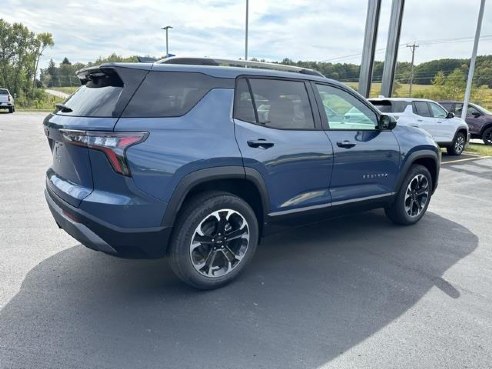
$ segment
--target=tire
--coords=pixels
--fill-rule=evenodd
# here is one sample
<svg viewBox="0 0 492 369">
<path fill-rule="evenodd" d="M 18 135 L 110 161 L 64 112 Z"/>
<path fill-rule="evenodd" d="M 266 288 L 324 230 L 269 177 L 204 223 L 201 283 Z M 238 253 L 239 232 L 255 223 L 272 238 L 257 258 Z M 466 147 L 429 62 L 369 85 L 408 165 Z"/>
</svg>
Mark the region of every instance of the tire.
<svg viewBox="0 0 492 369">
<path fill-rule="evenodd" d="M 465 147 L 466 141 L 466 137 L 464 133 L 462 132 L 457 132 L 451 146 L 450 145 L 447 149 L 448 154 L 452 155 L 457 156 L 461 155 Z"/>
<path fill-rule="evenodd" d="M 221 287 L 235 279 L 238 275 L 251 260 L 256 250 L 259 234 L 258 222 L 255 214 L 251 207 L 242 199 L 230 193 L 213 191 L 204 193 L 193 198 L 185 204 L 178 218 L 174 233 L 171 239 L 169 257 L 171 268 L 180 279 L 187 284 L 198 289 L 213 289 Z M 228 239 L 228 235 L 235 239 Z"/>
<path fill-rule="evenodd" d="M 430 201 L 432 193 L 432 178 L 427 168 L 421 165 L 412 165 L 404 179 L 393 202 L 389 207 L 385 208 L 385 213 L 390 220 L 396 224 L 403 225 L 411 225 L 416 223 L 424 216 Z"/>
<path fill-rule="evenodd" d="M 486 128 L 482 135 L 482 139 L 485 145 L 492 145 L 492 127 Z"/>
<path fill-rule="evenodd" d="M 13 107 L 9 107 L 8 109 L 8 113 L 13 113 L 14 112 L 14 108 Z"/>
</svg>

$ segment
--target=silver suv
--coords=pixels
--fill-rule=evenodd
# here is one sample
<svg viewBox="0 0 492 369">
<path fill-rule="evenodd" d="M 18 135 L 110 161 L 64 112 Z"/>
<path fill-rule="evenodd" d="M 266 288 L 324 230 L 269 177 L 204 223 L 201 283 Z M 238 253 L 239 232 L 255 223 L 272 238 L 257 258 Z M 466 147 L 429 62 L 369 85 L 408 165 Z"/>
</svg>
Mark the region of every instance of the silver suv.
<svg viewBox="0 0 492 369">
<path fill-rule="evenodd" d="M 0 88 L 0 109 L 8 109 L 8 113 L 13 113 L 15 110 L 14 98 L 13 98 L 8 89 Z"/>
<path fill-rule="evenodd" d="M 398 125 L 405 125 L 420 128 L 428 132 L 439 146 L 445 147 L 449 155 L 461 155 L 470 138 L 468 126 L 465 121 L 460 118 L 454 116 L 454 113 L 450 113 L 435 101 L 425 99 L 409 98 L 384 98 L 380 99 L 370 99 L 369 101 L 382 112 L 393 116 L 397 119 Z"/>
</svg>

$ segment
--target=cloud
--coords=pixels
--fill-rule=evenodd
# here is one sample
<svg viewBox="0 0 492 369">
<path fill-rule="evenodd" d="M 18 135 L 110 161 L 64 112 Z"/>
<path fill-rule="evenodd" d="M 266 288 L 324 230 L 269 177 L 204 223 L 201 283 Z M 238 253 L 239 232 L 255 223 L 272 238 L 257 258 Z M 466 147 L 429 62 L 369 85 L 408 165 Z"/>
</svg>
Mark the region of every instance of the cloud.
<svg viewBox="0 0 492 369">
<path fill-rule="evenodd" d="M 174 26 L 169 32 L 169 51 L 178 55 L 214 56 L 237 58 L 244 56 L 245 1 L 225 0 L 183 0 L 179 1 L 163 0 L 118 1 L 110 0 L 93 0 L 86 2 L 71 0 L 62 1 L 50 0 L 4 0 L 2 8 L 11 10 L 2 17 L 9 22 L 22 22 L 35 32 L 50 32 L 54 35 L 55 47 L 46 51 L 42 61 L 44 67 L 51 57 L 59 62 L 65 57 L 72 61 L 87 62 L 114 52 L 121 55 L 163 55 L 165 50 L 165 33 L 160 28 L 166 25 Z M 331 60 L 355 63 L 360 63 L 367 4 L 361 0 L 304 1 L 300 0 L 249 0 L 250 10 L 249 56 L 271 60 L 281 60 L 286 57 L 295 60 Z M 445 57 L 469 57 L 472 46 L 471 39 L 466 40 L 425 45 L 425 40 L 456 39 L 474 35 L 478 5 L 465 0 L 429 0 L 424 2 L 418 1 L 406 2 L 401 39 L 402 44 L 415 41 L 423 43 L 416 53 L 416 62 Z M 388 29 L 391 1 L 383 0 L 377 48 L 385 48 Z M 492 35 L 492 7 L 488 6 L 484 18 L 482 35 Z M 481 41 L 479 53 L 488 54 L 492 53 L 492 37 Z M 410 51 L 402 46 L 399 53 L 399 60 L 410 60 Z M 382 60 L 385 54 L 383 49 L 376 54 L 377 59 Z"/>
</svg>

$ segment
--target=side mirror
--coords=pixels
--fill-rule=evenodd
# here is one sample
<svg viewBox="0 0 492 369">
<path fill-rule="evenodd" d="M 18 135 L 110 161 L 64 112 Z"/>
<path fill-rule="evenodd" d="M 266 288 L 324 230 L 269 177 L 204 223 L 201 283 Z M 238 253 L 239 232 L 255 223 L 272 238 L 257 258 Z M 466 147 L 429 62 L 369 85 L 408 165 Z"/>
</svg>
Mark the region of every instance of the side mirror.
<svg viewBox="0 0 492 369">
<path fill-rule="evenodd" d="M 475 111 L 470 114 L 475 118 L 477 118 L 481 116 L 481 114 L 479 112 Z"/>
<path fill-rule="evenodd" d="M 448 112 L 447 117 L 446 115 L 446 119 L 450 119 L 455 117 L 455 114 L 452 112 Z"/>
<path fill-rule="evenodd" d="M 397 123 L 396 119 L 392 116 L 383 114 L 379 117 L 378 126 L 377 128 L 380 130 L 391 130 L 395 128 Z"/>
</svg>

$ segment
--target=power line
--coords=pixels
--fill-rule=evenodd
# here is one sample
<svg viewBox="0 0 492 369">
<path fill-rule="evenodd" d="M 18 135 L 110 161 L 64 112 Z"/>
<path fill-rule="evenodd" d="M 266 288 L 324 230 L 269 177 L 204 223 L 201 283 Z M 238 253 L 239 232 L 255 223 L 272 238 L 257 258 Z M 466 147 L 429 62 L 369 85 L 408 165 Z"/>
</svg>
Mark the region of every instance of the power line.
<svg viewBox="0 0 492 369">
<path fill-rule="evenodd" d="M 461 38 L 437 39 L 423 40 L 419 41 L 419 45 L 426 46 L 440 44 L 459 42 L 464 42 L 473 41 L 474 37 L 459 37 Z M 329 62 L 344 59 L 351 59 L 356 57 L 360 57 L 363 53 L 354 54 L 336 57 L 324 60 L 321 62 Z M 480 37 L 480 40 L 487 40 L 492 39 L 492 35 L 484 35 Z M 386 51 L 386 48 L 381 48 L 376 50 L 376 52 Z M 407 43 L 403 43 L 398 46 L 401 47 L 406 47 Z"/>
</svg>

